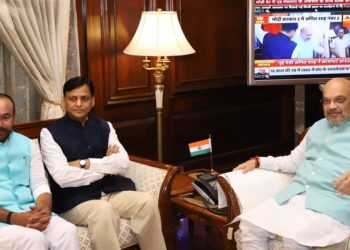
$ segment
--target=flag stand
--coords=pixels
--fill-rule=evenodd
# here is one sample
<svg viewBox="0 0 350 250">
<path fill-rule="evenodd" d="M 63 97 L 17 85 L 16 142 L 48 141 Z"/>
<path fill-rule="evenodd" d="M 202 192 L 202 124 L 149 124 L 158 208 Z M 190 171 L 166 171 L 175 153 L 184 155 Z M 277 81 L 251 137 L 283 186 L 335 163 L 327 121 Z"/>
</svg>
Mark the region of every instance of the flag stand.
<svg viewBox="0 0 350 250">
<path fill-rule="evenodd" d="M 209 134 L 210 149 L 210 157 L 211 167 L 210 172 L 213 173 L 215 172 L 213 167 L 213 163 L 212 150 L 211 135 Z"/>
<path fill-rule="evenodd" d="M 191 157 L 193 157 L 199 155 L 206 154 L 210 153 L 210 173 L 212 174 L 216 173 L 213 166 L 212 144 L 211 141 L 211 136 L 209 133 L 209 137 L 210 138 L 199 141 L 193 142 L 188 144 L 190 152 Z"/>
</svg>

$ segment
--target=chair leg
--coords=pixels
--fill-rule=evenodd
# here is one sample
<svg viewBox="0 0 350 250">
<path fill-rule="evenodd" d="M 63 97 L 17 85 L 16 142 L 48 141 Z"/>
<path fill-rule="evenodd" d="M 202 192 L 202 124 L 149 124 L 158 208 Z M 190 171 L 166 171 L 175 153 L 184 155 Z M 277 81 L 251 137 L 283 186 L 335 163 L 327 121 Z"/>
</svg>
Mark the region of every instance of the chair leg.
<svg viewBox="0 0 350 250">
<path fill-rule="evenodd" d="M 189 245 L 190 249 L 192 249 L 193 239 L 195 236 L 194 237 L 194 232 L 195 222 L 189 219 L 186 220 L 188 220 L 188 224 L 189 240 Z"/>
</svg>

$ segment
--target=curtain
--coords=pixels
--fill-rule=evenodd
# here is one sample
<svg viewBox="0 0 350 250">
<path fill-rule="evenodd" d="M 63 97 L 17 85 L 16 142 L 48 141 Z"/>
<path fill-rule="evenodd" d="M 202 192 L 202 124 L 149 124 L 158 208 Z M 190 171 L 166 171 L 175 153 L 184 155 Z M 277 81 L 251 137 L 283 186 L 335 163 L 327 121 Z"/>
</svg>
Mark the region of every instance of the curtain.
<svg viewBox="0 0 350 250">
<path fill-rule="evenodd" d="M 40 106 L 42 99 L 38 94 L 35 89 L 33 85 L 26 76 L 22 70 L 16 62 L 14 58 L 11 54 L 0 41 L 0 92 L 9 94 L 14 100 L 16 104 L 16 123 L 21 122 L 35 121 L 40 119 Z"/>
<path fill-rule="evenodd" d="M 42 99 L 40 115 L 40 119 L 49 119 L 61 117 L 64 111 L 61 105 L 63 84 L 67 78 L 70 78 L 79 74 L 79 62 L 78 41 L 76 21 L 75 0 L 0 0 L 0 39 L 10 52 L 16 61 L 35 88 Z"/>
</svg>

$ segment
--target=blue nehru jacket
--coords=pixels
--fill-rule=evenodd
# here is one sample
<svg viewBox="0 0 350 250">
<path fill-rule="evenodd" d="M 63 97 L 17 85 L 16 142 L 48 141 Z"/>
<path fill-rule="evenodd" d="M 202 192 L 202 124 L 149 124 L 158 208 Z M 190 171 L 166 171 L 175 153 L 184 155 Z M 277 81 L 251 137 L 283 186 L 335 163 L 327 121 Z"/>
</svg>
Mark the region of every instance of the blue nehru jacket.
<svg viewBox="0 0 350 250">
<path fill-rule="evenodd" d="M 264 36 L 263 41 L 263 53 L 262 58 L 265 59 L 291 59 L 293 52 L 297 45 L 294 41 L 290 40 L 290 38 L 284 34 L 280 33 L 275 35 L 270 33 L 266 33 Z"/>
<path fill-rule="evenodd" d="M 346 172 L 350 171 L 350 120 L 338 126 L 331 126 L 326 119 L 322 119 L 314 124 L 309 130 L 306 136 L 306 147 L 305 158 L 299 167 L 293 180 L 290 185 L 279 193 L 275 198 L 278 203 L 282 204 L 294 196 L 301 193 L 305 193 L 306 199 L 306 208 L 326 214 L 347 225 L 350 225 L 350 196 L 338 194 L 332 185 L 332 182 Z"/>
<path fill-rule="evenodd" d="M 7 142 L 5 143 L 0 142 L 0 207 L 15 212 L 30 211 L 29 206 L 35 206 L 35 202 L 30 187 L 30 173 L 31 147 L 30 140 L 26 137 L 17 133 L 12 132 Z M 0 222 L 0 227 L 8 226 L 8 224 Z"/>
<path fill-rule="evenodd" d="M 110 129 L 106 121 L 90 115 L 84 126 L 79 122 L 70 118 L 66 115 L 47 127 L 57 144 L 60 146 L 68 161 L 91 158 L 101 158 L 105 156 L 107 151 Z M 100 199 L 101 195 L 101 192 L 107 193 L 126 190 L 135 190 L 135 184 L 128 178 L 118 175 L 107 175 L 100 180 L 94 182 L 86 186 L 62 188 L 56 183 L 49 174 L 49 179 L 51 187 L 51 191 L 53 196 L 53 211 L 57 213 L 61 213 L 70 209 L 83 202 L 94 199 Z"/>
</svg>

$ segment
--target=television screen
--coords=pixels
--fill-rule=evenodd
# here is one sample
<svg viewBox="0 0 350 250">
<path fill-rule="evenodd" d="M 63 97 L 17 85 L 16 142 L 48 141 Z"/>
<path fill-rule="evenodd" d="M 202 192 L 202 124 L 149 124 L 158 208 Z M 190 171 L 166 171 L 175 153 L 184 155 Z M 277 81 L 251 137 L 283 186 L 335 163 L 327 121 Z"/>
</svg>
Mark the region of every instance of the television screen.
<svg viewBox="0 0 350 250">
<path fill-rule="evenodd" d="M 249 12 L 248 39 L 249 43 L 248 62 L 248 85 L 268 85 L 322 83 L 333 77 L 350 77 L 350 0 L 249 0 Z"/>
</svg>

